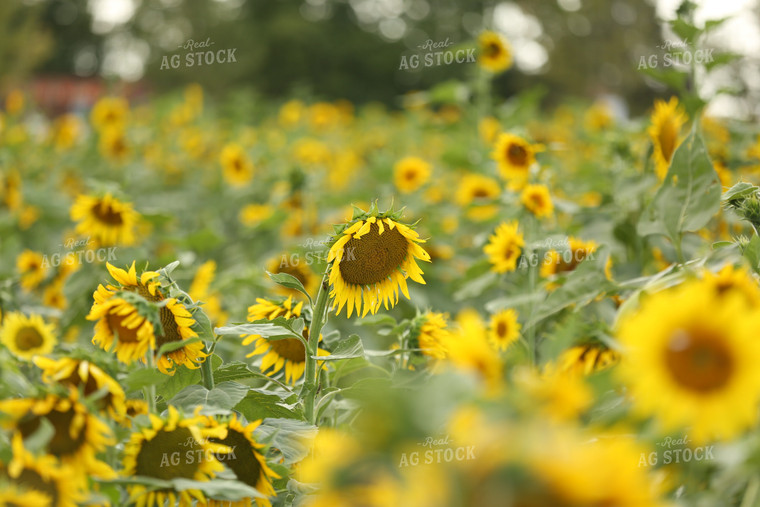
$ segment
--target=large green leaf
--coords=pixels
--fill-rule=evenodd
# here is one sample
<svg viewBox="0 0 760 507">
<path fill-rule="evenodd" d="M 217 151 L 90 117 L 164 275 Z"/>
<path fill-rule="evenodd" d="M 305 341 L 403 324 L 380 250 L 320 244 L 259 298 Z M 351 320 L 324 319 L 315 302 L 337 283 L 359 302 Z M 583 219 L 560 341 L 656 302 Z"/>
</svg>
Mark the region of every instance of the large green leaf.
<svg viewBox="0 0 760 507">
<path fill-rule="evenodd" d="M 306 295 L 310 303 L 312 302 L 311 297 L 304 287 L 302 283 L 294 276 L 287 273 L 273 273 L 266 271 L 267 275 L 276 283 L 284 287 L 291 289 L 296 290 Z"/>
<path fill-rule="evenodd" d="M 287 464 L 301 461 L 307 454 L 309 449 L 309 442 L 316 434 L 317 430 L 316 426 L 311 425 L 303 421 L 291 419 L 275 418 L 266 418 L 262 423 L 255 431 L 256 439 L 280 450 Z"/>
<path fill-rule="evenodd" d="M 355 358 L 360 357 L 364 357 L 364 351 L 361 339 L 358 335 L 352 334 L 345 340 L 341 341 L 330 355 L 324 356 L 311 356 L 322 361 L 331 361 Z"/>
<path fill-rule="evenodd" d="M 186 387 L 190 385 L 201 383 L 201 373 L 200 369 L 192 369 L 182 366 L 178 366 L 173 376 L 168 377 L 164 383 L 157 387 L 158 394 L 162 395 L 165 400 L 169 400 Z M 216 354 L 211 354 L 213 355 L 205 360 L 211 360 L 211 366 L 213 370 L 219 367 L 222 363 L 222 359 Z"/>
<path fill-rule="evenodd" d="M 707 153 L 705 144 L 697 132 L 696 122 L 691 132 L 684 142 L 677 149 L 666 177 L 654 198 L 643 214 L 637 228 L 639 233 L 644 236 L 658 234 L 668 237 L 674 244 L 679 245 L 682 234 L 688 231 L 695 231 L 706 225 L 719 209 L 721 192 L 720 182 Z"/>
<path fill-rule="evenodd" d="M 198 405 L 203 407 L 201 413 L 207 415 L 223 414 L 228 412 L 246 396 L 249 388 L 246 386 L 236 382 L 228 381 L 219 384 L 209 391 L 205 386 L 195 385 L 191 385 L 185 388 L 176 395 L 167 403 L 181 409 L 186 413 L 192 413 Z"/>
<path fill-rule="evenodd" d="M 278 393 L 261 389 L 250 389 L 246 396 L 234 408 L 245 416 L 250 421 L 268 418 L 303 419 L 303 414 L 301 409 L 295 402 L 291 402 L 289 398 L 285 398 Z"/>
</svg>

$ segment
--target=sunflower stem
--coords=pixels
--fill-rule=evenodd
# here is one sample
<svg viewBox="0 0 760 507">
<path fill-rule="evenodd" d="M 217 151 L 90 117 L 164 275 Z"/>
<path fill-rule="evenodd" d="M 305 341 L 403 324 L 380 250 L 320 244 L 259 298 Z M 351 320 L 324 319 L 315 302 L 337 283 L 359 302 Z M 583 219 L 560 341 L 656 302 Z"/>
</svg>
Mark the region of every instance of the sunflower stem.
<svg viewBox="0 0 760 507">
<path fill-rule="evenodd" d="M 149 408 L 149 413 L 156 413 L 156 391 L 155 384 L 150 384 L 143 388 L 143 393 Z M 153 370 L 155 369 L 155 365 L 154 350 L 151 346 L 147 355 L 147 361 L 146 368 Z"/>
<path fill-rule="evenodd" d="M 315 405 L 317 390 L 316 382 L 317 378 L 317 361 L 318 343 L 321 330 L 327 321 L 327 315 L 326 310 L 329 297 L 329 289 L 328 276 L 329 270 L 326 270 L 321 282 L 318 294 L 312 312 L 313 318 L 309 333 L 308 348 L 306 352 L 306 362 L 304 376 L 304 383 L 299 396 L 304 400 L 304 408 L 306 420 L 312 424 L 316 424 L 315 415 Z"/>
<path fill-rule="evenodd" d="M 211 368 L 211 362 L 209 359 L 211 353 L 209 351 L 204 341 L 203 352 L 209 354 L 201 364 L 201 370 L 203 386 L 210 391 L 214 388 L 214 383 L 213 374 Z"/>
</svg>

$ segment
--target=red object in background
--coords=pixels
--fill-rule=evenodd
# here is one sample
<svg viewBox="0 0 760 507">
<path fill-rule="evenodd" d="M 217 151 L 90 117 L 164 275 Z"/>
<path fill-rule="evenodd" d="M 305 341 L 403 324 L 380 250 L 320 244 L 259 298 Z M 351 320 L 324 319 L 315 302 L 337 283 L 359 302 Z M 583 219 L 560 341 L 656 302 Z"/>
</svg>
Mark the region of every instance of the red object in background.
<svg viewBox="0 0 760 507">
<path fill-rule="evenodd" d="M 149 88 L 145 82 L 109 84 L 101 78 L 82 78 L 70 76 L 60 76 L 52 75 L 35 77 L 31 83 L 31 98 L 38 107 L 50 116 L 55 116 L 69 112 L 88 112 L 101 96 L 116 95 L 125 97 L 132 103 L 145 99 L 149 94 Z"/>
</svg>

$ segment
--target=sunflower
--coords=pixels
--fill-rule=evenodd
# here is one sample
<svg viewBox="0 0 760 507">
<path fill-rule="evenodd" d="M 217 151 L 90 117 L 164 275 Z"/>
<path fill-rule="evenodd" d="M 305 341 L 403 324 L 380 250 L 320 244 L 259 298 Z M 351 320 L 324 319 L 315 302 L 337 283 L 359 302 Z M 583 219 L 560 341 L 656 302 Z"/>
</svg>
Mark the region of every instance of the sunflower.
<svg viewBox="0 0 760 507">
<path fill-rule="evenodd" d="M 429 262 L 430 256 L 419 244 L 425 242 L 412 227 L 397 221 L 399 213 L 369 213 L 357 211 L 357 216 L 337 230 L 338 238 L 331 246 L 327 260 L 330 264 L 329 281 L 332 287 L 333 308 L 338 307 L 337 315 L 347 303 L 348 318 L 356 308 L 357 315 L 363 307 L 363 316 L 369 312 L 376 313 L 382 302 L 387 310 L 398 302 L 398 288 L 409 299 L 406 278 L 425 285 L 422 271 L 417 264 L 415 258 Z"/>
<path fill-rule="evenodd" d="M 291 127 L 297 125 L 300 121 L 305 109 L 303 102 L 296 100 L 290 100 L 281 106 L 278 115 L 278 120 L 281 126 L 286 127 Z"/>
<path fill-rule="evenodd" d="M 18 312 L 12 312 L 4 316 L 2 328 L 0 328 L 0 342 L 8 348 L 12 354 L 21 359 L 30 360 L 36 355 L 42 355 L 51 353 L 57 341 L 54 335 L 54 328 L 52 324 L 46 323 L 40 315 L 34 314 L 26 316 Z"/>
<path fill-rule="evenodd" d="M 618 368 L 618 375 L 629 387 L 636 408 L 641 414 L 657 416 L 666 430 L 690 426 L 689 435 L 693 435 L 696 442 L 714 438 L 729 439 L 756 423 L 757 404 L 760 399 L 760 371 L 757 367 L 760 356 L 760 346 L 756 334 L 760 321 L 760 311 L 747 306 L 745 297 L 736 291 L 717 294 L 711 282 L 690 281 L 670 290 L 654 294 L 645 300 L 638 311 L 624 319 L 619 326 L 618 337 L 624 348 L 623 360 Z"/>
<path fill-rule="evenodd" d="M 244 226 L 255 227 L 265 221 L 273 215 L 275 210 L 270 204 L 248 204 L 240 210 L 239 219 Z"/>
<path fill-rule="evenodd" d="M 161 418 L 153 414 L 149 414 L 152 427 L 136 429 L 125 446 L 122 473 L 125 477 L 139 476 L 165 480 L 182 479 L 201 481 L 208 481 L 224 469 L 217 456 L 231 452 L 230 447 L 209 441 L 212 437 L 224 438 L 228 435 L 224 426 L 206 427 L 202 416 L 182 417 L 174 406 L 169 405 L 167 418 Z M 205 499 L 203 492 L 196 489 L 177 491 L 170 489 L 150 490 L 142 484 L 136 484 L 128 487 L 131 502 L 135 502 L 138 507 L 163 506 L 167 500 L 172 505 L 191 506 L 194 498 L 203 503 Z"/>
<path fill-rule="evenodd" d="M 688 117 L 679 103 L 675 95 L 667 103 L 659 99 L 655 100 L 655 109 L 651 118 L 651 125 L 647 131 L 654 145 L 654 157 L 657 175 L 661 181 L 665 178 L 674 153 L 681 141 L 680 136 L 681 127 L 688 121 Z"/>
<path fill-rule="evenodd" d="M 709 271 L 705 270 L 703 274 L 703 278 L 708 285 L 720 296 L 733 294 L 737 294 L 741 295 L 748 305 L 753 308 L 760 308 L 760 288 L 757 281 L 751 273 L 745 268 L 736 269 L 731 264 L 725 266 L 717 273 L 713 273 Z"/>
<path fill-rule="evenodd" d="M 16 169 L 7 172 L 1 180 L 0 178 L 0 197 L 10 211 L 15 211 L 20 208 L 23 202 L 22 185 L 22 181 L 20 175 Z"/>
<path fill-rule="evenodd" d="M 77 507 L 78 503 L 86 500 L 81 486 L 84 479 L 78 468 L 59 464 L 55 457 L 48 455 L 36 457 L 24 448 L 23 441 L 20 434 L 16 433 L 12 439 L 13 458 L 7 465 L 0 460 L 0 505 L 24 507 Z M 6 485 L 4 480 L 10 481 L 11 485 Z"/>
<path fill-rule="evenodd" d="M 405 157 L 398 161 L 394 166 L 394 185 L 403 193 L 410 193 L 415 191 L 425 184 L 430 178 L 432 172 L 432 168 L 430 164 L 424 160 L 418 157 Z"/>
<path fill-rule="evenodd" d="M 471 309 L 467 309 L 460 312 L 457 317 L 457 326 L 453 331 L 444 345 L 447 352 L 447 360 L 456 370 L 475 375 L 482 380 L 491 392 L 496 392 L 502 383 L 503 366 L 502 362 L 489 343 L 486 328 L 478 312 Z"/>
<path fill-rule="evenodd" d="M 528 174 L 531 167 L 536 161 L 535 154 L 538 150 L 537 146 L 531 145 L 523 138 L 510 133 L 502 133 L 498 137 L 494 146 L 494 150 L 491 155 L 493 159 L 497 161 L 500 173 L 504 179 L 520 182 L 527 180 Z"/>
<path fill-rule="evenodd" d="M 292 149 L 293 155 L 296 161 L 305 166 L 326 165 L 332 160 L 332 154 L 327 145 L 316 139 L 306 137 L 297 139 L 293 144 Z"/>
<path fill-rule="evenodd" d="M 558 371 L 576 376 L 589 375 L 593 373 L 605 370 L 616 364 L 620 361 L 620 353 L 613 349 L 609 348 L 602 344 L 587 344 L 574 346 L 561 353 L 557 361 L 557 367 Z"/>
<path fill-rule="evenodd" d="M 593 403 L 594 399 L 592 392 L 580 376 L 568 375 L 554 368 L 552 364 L 547 364 L 540 372 L 528 367 L 521 367 L 514 374 L 514 382 L 526 395 L 525 402 L 529 411 L 534 412 L 538 411 L 541 418 L 546 416 L 555 421 L 566 421 L 575 419 L 588 409 Z"/>
<path fill-rule="evenodd" d="M 319 279 L 312 271 L 307 262 L 299 262 L 298 260 L 289 258 L 287 254 L 283 253 L 281 257 L 276 257 L 271 259 L 268 265 L 268 271 L 276 274 L 285 273 L 293 276 L 300 281 L 308 293 L 314 294 L 319 284 Z M 278 285 L 274 291 L 284 296 L 293 296 L 300 297 L 302 292 L 284 287 Z M 325 259 L 322 253 L 320 258 Z"/>
<path fill-rule="evenodd" d="M 587 129 L 593 132 L 598 132 L 603 130 L 612 126 L 614 118 L 610 107 L 604 102 L 595 102 L 586 112 L 584 116 L 584 122 Z"/>
<path fill-rule="evenodd" d="M 294 384 L 303 374 L 306 366 L 304 345 L 297 338 L 288 338 L 280 340 L 269 340 L 259 335 L 246 335 L 241 343 L 246 346 L 254 342 L 254 350 L 245 357 L 252 357 L 261 354 L 265 354 L 261 361 L 261 370 L 269 376 L 273 376 L 285 367 L 285 381 Z M 272 320 L 278 317 L 288 319 L 300 317 L 303 305 L 303 301 L 293 304 L 292 295 L 287 300 L 280 302 L 257 298 L 257 303 L 248 308 L 248 321 L 253 321 L 265 319 Z M 309 340 L 308 327 L 304 327 L 303 333 L 304 339 Z M 327 355 L 328 353 L 320 349 L 317 355 Z"/>
<path fill-rule="evenodd" d="M 97 102 L 93 108 L 90 115 L 90 119 L 96 130 L 100 131 L 106 128 L 123 126 L 127 119 L 129 112 L 129 104 L 124 98 L 110 97 L 104 97 Z"/>
<path fill-rule="evenodd" d="M 129 246 L 135 244 L 135 227 L 140 215 L 133 208 L 132 204 L 120 201 L 108 193 L 102 197 L 86 195 L 79 195 L 69 211 L 72 220 L 79 222 L 76 227 L 76 232 L 84 236 L 91 236 L 99 246 L 107 246 L 118 245 Z"/>
<path fill-rule="evenodd" d="M 253 163 L 248 155 L 239 144 L 231 143 L 224 146 L 220 155 L 220 163 L 222 167 L 224 178 L 230 185 L 237 186 L 242 186 L 251 181 L 254 171 Z"/>
<path fill-rule="evenodd" d="M 447 319 L 447 315 L 442 313 L 427 312 L 415 320 L 411 330 L 410 341 L 409 348 L 417 348 L 421 349 L 421 353 L 432 358 L 438 359 L 442 359 L 446 357 L 446 351 L 445 346 L 450 337 L 451 332 L 448 328 Z"/>
<path fill-rule="evenodd" d="M 518 315 L 516 311 L 512 309 L 508 309 L 497 313 L 491 317 L 488 329 L 488 339 L 493 348 L 500 351 L 506 350 L 509 345 L 516 341 L 519 337 L 520 325 L 517 321 Z"/>
<path fill-rule="evenodd" d="M 517 261 L 521 254 L 524 243 L 523 235 L 518 230 L 518 224 L 516 220 L 509 223 L 502 222 L 496 229 L 495 233 L 489 237 L 489 242 L 484 248 L 484 253 L 489 256 L 489 260 L 492 265 L 492 270 L 498 273 L 503 273 L 514 271 L 517 266 Z"/>
<path fill-rule="evenodd" d="M 36 357 L 32 360 L 42 371 L 42 380 L 49 383 L 55 383 L 76 388 L 81 386 L 85 397 L 89 396 L 102 389 L 106 389 L 106 394 L 95 402 L 100 409 L 106 411 L 115 421 L 123 418 L 126 412 L 124 391 L 118 383 L 98 366 L 86 360 L 64 357 L 58 360 L 42 357 Z"/>
<path fill-rule="evenodd" d="M 21 276 L 21 286 L 27 290 L 31 290 L 39 286 L 42 281 L 46 278 L 49 270 L 45 257 L 41 253 L 26 249 L 17 257 L 16 262 L 17 269 Z"/>
<path fill-rule="evenodd" d="M 86 318 L 90 320 L 96 320 L 95 331 L 92 343 L 107 351 L 114 347 L 119 361 L 129 364 L 137 360 L 144 360 L 148 351 L 156 349 L 156 342 L 153 325 L 146 316 L 141 315 L 138 309 L 131 303 L 120 297 L 114 297 L 101 285 L 95 295 L 95 302 Z"/>
<path fill-rule="evenodd" d="M 481 119 L 478 125 L 479 134 L 484 143 L 488 145 L 492 145 L 496 139 L 497 135 L 501 132 L 501 125 L 498 119 L 491 116 L 488 116 Z"/>
<path fill-rule="evenodd" d="M 498 211 L 498 207 L 495 202 L 501 194 L 501 189 L 497 180 L 480 174 L 466 174 L 461 179 L 456 194 L 456 201 L 462 208 L 471 206 L 467 211 L 467 215 L 470 219 L 478 221 L 487 220 L 495 216 Z"/>
<path fill-rule="evenodd" d="M 118 162 L 124 162 L 130 153 L 130 148 L 127 140 L 125 130 L 119 126 L 117 127 L 107 127 L 100 132 L 98 147 L 101 154 L 104 158 Z"/>
<path fill-rule="evenodd" d="M 54 123 L 53 132 L 53 141 L 57 150 L 66 150 L 75 145 L 76 141 L 80 138 L 82 130 L 82 125 L 80 120 L 75 114 L 64 114 L 57 118 Z"/>
<path fill-rule="evenodd" d="M 113 478 L 116 474 L 107 464 L 97 459 L 96 455 L 115 443 L 109 426 L 96 417 L 90 414 L 86 406 L 79 401 L 79 393 L 74 389 L 69 387 L 69 395 L 65 397 L 49 394 L 44 399 L 26 398 L 0 401 L 0 411 L 10 416 L 3 424 L 19 434 L 23 440 L 33 437 L 45 419 L 52 426 L 54 433 L 43 449 L 46 453 L 56 457 L 64 464 L 85 471 L 91 475 L 102 478 Z"/>
<path fill-rule="evenodd" d="M 500 73 L 510 68 L 512 64 L 512 54 L 509 46 L 502 36 L 492 31 L 485 31 L 479 35 L 479 64 L 484 68 L 493 73 Z"/>
<path fill-rule="evenodd" d="M 216 458 L 224 463 L 235 475 L 238 480 L 252 487 L 267 497 L 275 496 L 275 491 L 271 481 L 281 477 L 270 469 L 262 452 L 264 445 L 257 442 L 254 436 L 255 429 L 261 424 L 261 419 L 247 424 L 237 418 L 237 414 L 233 414 L 232 418 L 225 423 L 227 434 L 225 438 L 211 437 L 210 442 L 230 447 L 231 452 L 227 454 L 216 454 Z M 259 507 L 272 507 L 269 499 L 256 497 L 255 499 L 247 498 L 234 502 L 209 499 L 205 507 L 251 507 L 253 502 Z M 212 427 L 218 423 L 212 422 L 208 425 Z M 206 420 L 212 421 L 211 417 Z"/>
<path fill-rule="evenodd" d="M 542 185 L 527 185 L 523 190 L 520 197 L 521 201 L 525 208 L 539 218 L 552 216 L 553 211 L 553 203 L 549 192 L 546 186 Z"/>
<path fill-rule="evenodd" d="M 547 278 L 553 275 L 570 272 L 574 270 L 584 260 L 592 255 L 597 250 L 597 244 L 593 241 L 584 241 L 570 236 L 568 239 L 568 248 L 561 253 L 555 250 L 551 250 L 547 253 L 540 269 L 540 276 Z"/>
</svg>

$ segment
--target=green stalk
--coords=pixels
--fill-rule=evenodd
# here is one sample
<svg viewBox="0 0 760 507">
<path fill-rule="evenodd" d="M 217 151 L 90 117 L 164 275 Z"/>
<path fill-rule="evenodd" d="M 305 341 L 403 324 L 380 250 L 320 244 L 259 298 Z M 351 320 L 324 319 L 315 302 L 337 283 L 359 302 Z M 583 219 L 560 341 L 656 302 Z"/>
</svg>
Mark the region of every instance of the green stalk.
<svg viewBox="0 0 760 507">
<path fill-rule="evenodd" d="M 156 413 L 156 389 L 154 383 L 144 387 L 143 392 L 144 396 L 149 407 L 149 413 Z M 151 347 L 148 352 L 148 357 L 147 361 L 146 368 L 154 370 L 156 366 L 155 367 L 154 349 Z"/>
<path fill-rule="evenodd" d="M 211 366 L 211 357 L 209 354 L 201 364 L 201 370 L 203 386 L 210 391 L 214 388 L 214 380 L 212 371 Z M 208 349 L 204 341 L 203 352 L 208 354 Z"/>
<path fill-rule="evenodd" d="M 317 359 L 314 358 L 317 356 L 319 337 L 322 329 L 327 321 L 327 314 L 326 310 L 329 297 L 328 271 L 327 269 L 320 284 L 319 291 L 316 300 L 312 309 L 312 322 L 309 334 L 308 347 L 306 353 L 306 362 L 304 376 L 304 382 L 299 397 L 304 400 L 304 410 L 307 421 L 312 424 L 316 424 L 315 404 L 317 391 Z"/>
</svg>

